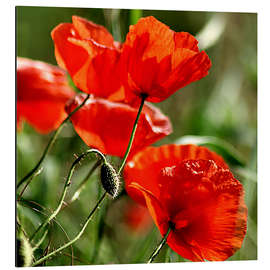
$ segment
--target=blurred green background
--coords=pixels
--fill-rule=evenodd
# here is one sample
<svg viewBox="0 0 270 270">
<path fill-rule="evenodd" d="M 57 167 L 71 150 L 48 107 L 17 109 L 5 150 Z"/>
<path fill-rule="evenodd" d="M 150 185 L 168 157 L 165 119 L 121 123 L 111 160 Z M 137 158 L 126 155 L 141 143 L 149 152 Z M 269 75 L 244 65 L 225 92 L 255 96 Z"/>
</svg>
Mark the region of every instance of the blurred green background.
<svg viewBox="0 0 270 270">
<path fill-rule="evenodd" d="M 123 42 L 130 25 L 136 23 L 139 17 L 152 15 L 175 31 L 186 31 L 196 36 L 201 50 L 206 50 L 213 64 L 208 76 L 199 81 L 185 87 L 163 102 L 156 104 L 171 120 L 174 130 L 172 134 L 155 144 L 179 143 L 190 142 L 208 146 L 219 153 L 226 159 L 237 178 L 243 183 L 246 193 L 246 202 L 249 211 L 248 232 L 241 249 L 228 260 L 257 260 L 257 56 L 257 14 L 178 11 L 100 9 L 82 8 L 32 7 L 16 7 L 16 21 L 17 55 L 56 64 L 53 43 L 49 32 L 61 22 L 71 22 L 71 15 L 78 15 L 108 28 L 116 40 Z M 46 261 L 46 265 L 52 265 L 126 263 L 144 263 L 151 253 L 160 239 L 160 235 L 155 226 L 143 233 L 132 232 L 126 227 L 122 219 L 123 206 L 126 199 L 126 194 L 114 201 L 107 200 L 97 213 L 80 240 L 70 248 L 50 260 Z M 81 154 L 87 147 L 74 131 L 70 123 L 64 129 L 43 165 L 43 171 L 32 182 L 24 194 L 24 201 L 19 203 L 17 210 L 20 223 L 29 235 L 57 204 L 69 168 L 74 160 L 74 154 Z M 49 235 L 36 253 L 37 257 L 61 245 L 76 234 L 101 193 L 97 179 L 98 172 L 91 178 L 78 200 L 62 211 L 51 225 Z M 40 135 L 25 123 L 23 131 L 17 134 L 17 178 L 21 179 L 37 162 L 46 146 L 51 135 Z M 90 159 L 90 163 L 85 161 L 75 173 L 68 196 L 70 198 L 95 161 Z M 156 261 L 186 261 L 168 248 L 164 248 Z M 112 156 L 113 161 L 117 164 L 119 160 Z"/>
</svg>

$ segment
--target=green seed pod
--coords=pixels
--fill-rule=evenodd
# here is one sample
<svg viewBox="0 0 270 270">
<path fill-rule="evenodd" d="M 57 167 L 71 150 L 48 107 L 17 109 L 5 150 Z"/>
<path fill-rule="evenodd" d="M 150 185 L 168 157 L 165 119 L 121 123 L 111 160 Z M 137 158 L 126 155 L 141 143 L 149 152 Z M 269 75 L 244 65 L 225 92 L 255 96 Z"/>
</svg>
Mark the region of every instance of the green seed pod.
<svg viewBox="0 0 270 270">
<path fill-rule="evenodd" d="M 27 267 L 31 265 L 32 263 L 33 252 L 32 248 L 30 244 L 26 238 L 21 232 L 16 240 L 16 266 L 19 267 Z"/>
<path fill-rule="evenodd" d="M 118 175 L 115 170 L 109 163 L 105 162 L 101 167 L 101 182 L 103 187 L 108 194 L 109 194 L 114 198 L 117 196 L 119 188 L 120 181 Z"/>
</svg>

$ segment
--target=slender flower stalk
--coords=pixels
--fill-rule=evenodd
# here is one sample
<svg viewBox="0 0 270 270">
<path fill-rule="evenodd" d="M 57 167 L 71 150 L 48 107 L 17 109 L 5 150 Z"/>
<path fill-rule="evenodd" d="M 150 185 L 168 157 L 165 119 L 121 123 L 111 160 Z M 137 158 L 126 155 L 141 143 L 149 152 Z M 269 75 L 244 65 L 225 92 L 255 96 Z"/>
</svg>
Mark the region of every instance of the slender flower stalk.
<svg viewBox="0 0 270 270">
<path fill-rule="evenodd" d="M 93 166 L 88 173 L 84 179 L 80 184 L 74 193 L 74 194 L 70 200 L 67 205 L 74 202 L 76 200 L 77 200 L 80 195 L 80 194 L 84 188 L 87 182 L 94 172 L 100 165 L 101 164 L 101 160 L 98 160 Z"/>
<path fill-rule="evenodd" d="M 69 121 L 70 117 L 82 107 L 86 102 L 90 96 L 90 94 L 88 94 L 82 103 L 77 107 L 68 115 L 55 132 L 53 136 L 51 138 L 42 155 L 39 161 L 33 169 L 18 182 L 17 187 L 18 188 L 30 177 L 37 171 L 40 166 L 51 149 L 61 131 L 65 124 Z"/>
<path fill-rule="evenodd" d="M 27 181 L 23 188 L 18 196 L 17 201 L 20 201 L 24 192 L 32 180 L 34 178 L 41 173 L 41 172 L 43 168 L 41 168 L 33 174 Z"/>
<path fill-rule="evenodd" d="M 153 262 L 153 261 L 155 258 L 159 253 L 162 248 L 165 244 L 168 236 L 171 230 L 170 226 L 169 228 L 165 236 L 164 236 L 159 244 L 153 252 L 148 261 L 147 262 L 148 264 Z"/>
<path fill-rule="evenodd" d="M 85 230 L 87 226 L 93 215 L 98 208 L 99 206 L 105 198 L 107 193 L 108 192 L 104 192 L 104 193 L 100 199 L 92 210 L 84 223 L 82 228 L 75 238 L 74 238 L 70 241 L 64 245 L 55 250 L 43 257 L 38 260 L 31 265 L 34 266 L 35 266 L 40 264 L 49 258 L 53 256 L 64 249 L 68 247 L 78 240 L 81 236 Z"/>
<path fill-rule="evenodd" d="M 48 228 L 43 235 L 33 248 L 32 251 L 35 251 L 42 243 L 45 239 L 48 233 Z"/>
<path fill-rule="evenodd" d="M 37 229 L 30 238 L 30 241 L 31 243 L 39 231 L 43 229 L 53 218 L 55 218 L 61 209 L 64 201 L 65 195 L 66 197 L 67 190 L 71 183 L 71 178 L 75 169 L 76 165 L 86 156 L 91 153 L 97 153 L 103 160 L 103 162 L 106 162 L 106 158 L 105 157 L 102 153 L 95 149 L 89 149 L 78 157 L 73 163 L 69 171 L 65 184 L 62 194 L 57 207 L 53 212 Z"/>
<path fill-rule="evenodd" d="M 141 103 L 138 111 L 137 116 L 134 123 L 131 135 L 128 146 L 126 150 L 125 154 L 122 160 L 122 162 L 118 171 L 118 174 L 120 174 L 123 169 L 127 159 L 130 152 L 133 141 L 134 140 L 135 134 L 137 127 L 139 118 L 144 104 L 145 100 L 147 97 L 146 95 L 141 95 Z"/>
</svg>

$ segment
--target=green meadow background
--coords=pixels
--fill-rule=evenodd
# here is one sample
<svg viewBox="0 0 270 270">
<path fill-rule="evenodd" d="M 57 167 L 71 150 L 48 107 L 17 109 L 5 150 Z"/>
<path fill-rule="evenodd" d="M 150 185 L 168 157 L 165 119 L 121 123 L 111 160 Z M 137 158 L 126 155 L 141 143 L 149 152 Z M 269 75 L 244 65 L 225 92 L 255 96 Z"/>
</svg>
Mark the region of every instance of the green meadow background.
<svg viewBox="0 0 270 270">
<path fill-rule="evenodd" d="M 162 140 L 158 141 L 156 145 L 172 143 L 193 143 L 206 146 L 222 155 L 238 180 L 242 182 L 245 188 L 245 198 L 248 209 L 248 230 L 242 248 L 228 260 L 257 260 L 257 14 L 209 12 L 112 9 L 40 7 L 17 7 L 16 9 L 16 26 L 17 56 L 26 57 L 55 64 L 54 48 L 50 33 L 55 26 L 63 22 L 71 22 L 71 15 L 77 15 L 107 27 L 117 41 L 124 42 L 130 24 L 135 24 L 139 17 L 152 15 L 175 31 L 186 31 L 198 37 L 200 49 L 206 51 L 213 63 L 208 76 L 185 87 L 163 102 L 156 104 L 171 120 L 174 132 Z M 150 229 L 140 233 L 132 231 L 123 223 L 123 209 L 128 196 L 124 193 L 114 201 L 107 199 L 91 221 L 81 239 L 72 246 L 43 264 L 45 265 L 71 265 L 133 263 L 145 263 L 162 236 L 154 225 Z M 69 169 L 76 156 L 88 148 L 73 129 L 70 123 L 63 130 L 43 165 L 43 170 L 32 182 L 24 194 L 24 199 L 17 206 L 17 220 L 29 237 L 37 227 L 56 206 L 62 190 Z M 77 201 L 65 208 L 50 225 L 50 230 L 44 242 L 35 253 L 36 258 L 48 253 L 74 237 L 80 229 L 82 224 L 102 192 L 98 180 L 98 170 L 91 178 Z M 38 161 L 52 134 L 40 135 L 25 122 L 23 131 L 17 134 L 17 180 L 21 179 Z M 72 183 L 67 196 L 68 201 L 95 161 L 90 158 L 83 162 L 72 178 Z M 155 260 L 158 262 L 182 262 L 187 261 L 166 246 Z M 109 158 L 117 165 L 120 160 L 116 157 Z"/>
</svg>

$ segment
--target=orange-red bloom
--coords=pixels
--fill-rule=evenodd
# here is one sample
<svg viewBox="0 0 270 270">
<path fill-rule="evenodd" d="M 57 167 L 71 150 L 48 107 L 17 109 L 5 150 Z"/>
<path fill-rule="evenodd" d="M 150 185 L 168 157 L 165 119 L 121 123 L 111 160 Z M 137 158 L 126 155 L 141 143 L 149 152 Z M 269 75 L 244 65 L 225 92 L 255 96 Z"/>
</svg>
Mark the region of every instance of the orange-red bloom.
<svg viewBox="0 0 270 270">
<path fill-rule="evenodd" d="M 63 70 L 57 67 L 40 61 L 36 61 L 19 57 L 17 59 L 17 126 L 20 130 L 20 125 L 22 120 L 26 121 L 38 131 L 42 133 L 46 133 L 58 128 L 58 127 L 67 115 L 64 108 L 67 101 L 74 96 L 75 93 L 68 85 L 66 74 Z"/>
<path fill-rule="evenodd" d="M 215 261 L 224 260 L 231 256 L 236 250 L 240 248 L 246 232 L 247 210 L 244 200 L 244 192 L 241 183 L 235 179 L 221 157 L 205 148 L 192 145 L 165 145 L 160 147 L 148 147 L 133 156 L 125 167 L 124 174 L 126 189 L 130 196 L 140 203 L 146 203 L 151 215 L 163 236 L 165 235 L 169 227 L 172 229 L 167 239 L 168 245 L 181 256 L 193 261 L 213 260 Z"/>
<path fill-rule="evenodd" d="M 149 17 L 141 18 L 136 25 L 131 26 L 125 42 L 123 45 L 122 57 L 121 55 L 123 81 L 125 86 L 126 101 L 130 103 L 138 102 L 138 98 L 143 94 L 148 96 L 147 100 L 153 102 L 160 102 L 167 98 L 176 91 L 190 83 L 200 79 L 207 75 L 211 64 L 210 60 L 204 51 L 200 52 L 197 45 L 198 41 L 191 35 L 185 32 L 174 32 L 168 27 L 151 16 Z"/>
<path fill-rule="evenodd" d="M 126 104 L 111 101 L 104 99 L 91 96 L 84 106 L 78 111 L 72 115 L 71 120 L 76 131 L 86 144 L 91 147 L 99 149 L 102 153 L 112 155 L 123 157 L 129 141 L 137 113 L 137 109 Z M 146 103 L 140 116 L 130 155 L 171 133 L 172 129 L 171 124 L 168 118 L 162 114 L 160 110 Z M 70 101 L 66 108 L 67 112 L 69 113 L 83 101 L 85 95 L 77 95 L 74 99 Z"/>
<path fill-rule="evenodd" d="M 84 92 L 105 98 L 109 98 L 112 100 L 122 100 L 124 96 L 123 88 L 120 82 L 119 66 L 120 50 L 121 44 L 115 41 L 114 41 L 112 36 L 105 27 L 93 23 L 77 16 L 72 16 L 72 23 L 63 23 L 54 28 L 51 34 L 54 42 L 56 59 L 59 65 L 60 66 L 68 71 L 72 78 L 75 85 Z"/>
</svg>

